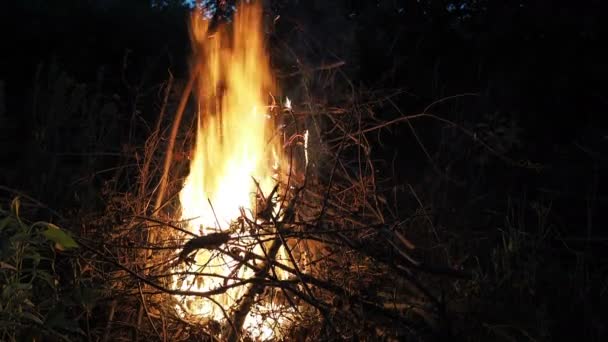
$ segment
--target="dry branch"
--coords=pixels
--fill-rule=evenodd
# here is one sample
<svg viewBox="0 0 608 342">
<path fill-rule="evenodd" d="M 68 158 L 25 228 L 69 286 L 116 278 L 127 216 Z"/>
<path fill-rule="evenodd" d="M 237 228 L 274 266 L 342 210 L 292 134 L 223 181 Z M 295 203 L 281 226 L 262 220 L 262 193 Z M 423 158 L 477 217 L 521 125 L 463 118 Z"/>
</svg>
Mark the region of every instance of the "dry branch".
<svg viewBox="0 0 608 342">
<path fill-rule="evenodd" d="M 197 237 L 191 239 L 183 246 L 182 250 L 179 255 L 178 263 L 186 261 L 192 253 L 200 249 L 205 249 L 210 250 L 219 248 L 222 245 L 229 241 L 231 237 L 230 233 L 212 233 L 203 236 Z"/>
</svg>

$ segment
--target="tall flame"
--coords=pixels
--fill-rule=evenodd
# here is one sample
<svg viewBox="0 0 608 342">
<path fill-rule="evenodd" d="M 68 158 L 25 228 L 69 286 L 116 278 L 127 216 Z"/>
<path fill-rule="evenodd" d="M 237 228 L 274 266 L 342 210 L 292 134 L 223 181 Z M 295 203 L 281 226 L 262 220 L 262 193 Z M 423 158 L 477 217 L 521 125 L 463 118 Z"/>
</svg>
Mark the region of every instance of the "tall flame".
<svg viewBox="0 0 608 342">
<path fill-rule="evenodd" d="M 212 36 L 209 32 L 209 20 L 205 20 L 199 15 L 194 15 L 191 22 L 193 41 L 198 61 L 203 67 L 199 78 L 198 95 L 200 109 L 194 156 L 192 161 L 190 174 L 180 195 L 183 218 L 197 218 L 192 222 L 194 226 L 215 227 L 217 224 L 208 202 L 210 200 L 221 225 L 239 216 L 239 207 L 251 207 L 251 195 L 256 189 L 251 177 L 260 181 L 264 191 L 272 187 L 272 146 L 268 144 L 272 133 L 266 113 L 268 92 L 273 86 L 269 65 L 263 42 L 261 9 L 256 5 L 244 5 L 236 11 L 232 32 L 223 26 Z"/>
<path fill-rule="evenodd" d="M 240 6 L 235 13 L 231 27 L 221 26 L 213 33 L 209 23 L 200 12 L 193 15 L 191 21 L 191 31 L 195 57 L 194 64 L 199 73 L 197 92 L 199 111 L 195 147 L 189 175 L 180 194 L 182 218 L 189 221 L 189 229 L 194 233 L 204 235 L 221 231 L 226 233 L 230 222 L 241 215 L 241 208 L 251 208 L 257 187 L 252 177 L 257 181 L 264 195 L 270 193 L 276 181 L 273 177 L 277 172 L 280 144 L 271 143 L 273 131 L 267 105 L 268 95 L 273 86 L 268 57 L 264 48 L 262 24 L 262 11 L 258 3 Z M 205 250 L 199 250 L 195 258 L 196 262 L 188 271 L 217 274 L 221 277 L 206 276 L 196 278 L 192 276 L 174 278 L 174 289 L 207 291 L 226 285 L 225 278 L 235 276 L 231 273 L 238 263 L 225 256 Z M 183 298 L 185 310 L 192 314 L 201 315 L 218 320 L 223 319 L 226 312 L 245 291 L 242 286 L 233 288 L 224 294 L 213 296 L 213 301 L 196 298 Z M 240 267 L 238 277 L 245 278 L 252 276 L 253 272 L 245 267 Z"/>
</svg>

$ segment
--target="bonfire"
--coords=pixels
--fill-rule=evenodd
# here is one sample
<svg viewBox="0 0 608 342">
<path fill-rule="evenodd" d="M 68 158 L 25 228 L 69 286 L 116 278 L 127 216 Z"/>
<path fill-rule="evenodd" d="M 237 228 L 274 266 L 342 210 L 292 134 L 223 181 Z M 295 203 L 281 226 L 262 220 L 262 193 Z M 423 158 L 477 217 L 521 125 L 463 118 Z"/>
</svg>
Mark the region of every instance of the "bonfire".
<svg viewBox="0 0 608 342">
<path fill-rule="evenodd" d="M 330 327 L 344 337 L 357 333 L 344 328 L 364 319 L 386 322 L 388 329 L 376 333 L 397 336 L 407 334 L 408 326 L 393 330 L 407 321 L 400 311 L 408 308 L 432 325 L 435 319 L 432 307 L 440 302 L 413 276 L 412 269 L 426 270 L 411 254 L 415 247 L 405 236 L 399 223 L 387 217 L 381 203 L 386 201 L 378 194 L 374 168 L 363 133 L 381 129 L 383 124 L 360 127 L 356 134 L 353 118 L 346 115 L 325 120 L 297 112 L 288 97 L 281 96 L 273 75 L 263 32 L 264 17 L 260 2 L 241 3 L 230 23 L 217 23 L 203 10 L 194 12 L 189 23 L 193 52 L 190 77 L 173 122 L 155 205 L 156 219 L 147 218 L 148 222 L 165 223 L 165 230 L 150 229 L 147 239 L 151 245 L 175 246 L 174 252 L 155 256 L 148 252 L 146 269 L 150 277 L 161 279 L 165 283 L 151 285 L 172 297 L 163 299 L 162 307 L 183 321 L 202 326 L 208 335 L 228 342 L 248 338 L 259 340 L 280 340 L 321 334 L 320 326 Z M 193 137 L 186 168 L 181 178 L 174 153 L 188 108 L 194 112 Z M 394 281 L 388 286 L 374 282 L 377 274 L 391 274 Z M 354 151 L 365 156 L 354 163 L 342 156 Z M 409 297 L 394 298 L 395 287 L 408 289 Z M 333 126 L 323 142 L 318 127 Z M 392 251 L 390 259 L 382 249 L 388 246 Z M 165 207 L 174 201 L 178 205 L 169 210 Z M 434 269 L 436 273 L 459 273 Z M 194 106 L 185 106 L 191 96 Z M 170 190 L 177 195 L 168 197 Z"/>
</svg>

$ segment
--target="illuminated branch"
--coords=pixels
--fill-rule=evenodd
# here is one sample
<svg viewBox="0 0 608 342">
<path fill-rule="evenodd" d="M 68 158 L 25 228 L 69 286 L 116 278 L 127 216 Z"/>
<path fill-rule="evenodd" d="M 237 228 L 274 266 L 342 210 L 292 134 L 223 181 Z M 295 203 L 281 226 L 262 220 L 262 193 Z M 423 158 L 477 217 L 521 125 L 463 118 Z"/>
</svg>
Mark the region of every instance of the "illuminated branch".
<svg viewBox="0 0 608 342">
<path fill-rule="evenodd" d="M 199 249 L 207 249 L 209 250 L 216 249 L 230 240 L 230 233 L 213 233 L 190 239 L 183 247 L 179 255 L 178 263 L 183 262 L 190 257 L 188 256 Z"/>
<path fill-rule="evenodd" d="M 259 280 L 266 277 L 272 263 L 278 252 L 281 245 L 281 240 L 277 238 L 272 242 L 270 249 L 269 247 L 267 262 L 255 273 L 255 277 L 251 280 L 256 280 L 241 299 L 241 303 L 235 312 L 232 319 L 233 325 L 228 334 L 227 341 L 231 342 L 235 342 L 239 340 L 241 332 L 240 331 L 243 325 L 244 321 L 254 302 L 255 297 L 263 291 L 265 286 Z"/>
</svg>

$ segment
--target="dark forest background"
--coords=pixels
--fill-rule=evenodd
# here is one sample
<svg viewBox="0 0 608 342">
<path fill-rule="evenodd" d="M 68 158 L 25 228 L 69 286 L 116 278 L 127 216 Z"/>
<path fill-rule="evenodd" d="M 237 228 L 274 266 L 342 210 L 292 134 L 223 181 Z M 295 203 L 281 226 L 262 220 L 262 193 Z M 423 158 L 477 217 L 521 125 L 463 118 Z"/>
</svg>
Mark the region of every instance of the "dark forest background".
<svg viewBox="0 0 608 342">
<path fill-rule="evenodd" d="M 459 128 L 427 118 L 412 122 L 416 134 L 405 124 L 395 125 L 372 139 L 375 156 L 385 167 L 378 172 L 394 181 L 385 187 L 394 191 L 398 210 L 413 211 L 418 203 L 407 190 L 411 186 L 432 208 L 443 243 L 456 255 L 464 256 L 456 266 L 476 270 L 478 278 L 454 306 L 451 336 L 472 340 L 554 340 L 570 332 L 583 340 L 602 340 L 606 333 L 608 285 L 606 217 L 607 201 L 608 131 L 606 123 L 608 59 L 603 1 L 500 0 L 326 1 L 275 0 L 265 2 L 269 16 L 275 18 L 267 27 L 273 65 L 283 93 L 297 106 L 313 103 L 335 108 L 354 101 L 377 101 L 374 111 L 379 119 L 388 121 L 407 114 L 428 112 L 456 123 Z M 72 218 L 105 206 L 103 188 L 120 173 L 115 189 L 129 190 L 138 168 L 131 167 L 163 104 L 163 91 L 170 76 L 175 82 L 167 112 L 172 114 L 188 76 L 189 46 L 187 23 L 189 6 L 179 1 L 58 0 L 54 1 L 3 1 L 0 6 L 0 196 L 6 201 L 18 191 Z M 424 248 L 435 249 L 430 233 L 412 231 L 415 240 Z M 49 213 L 41 208 L 30 215 L 48 220 Z"/>
</svg>

